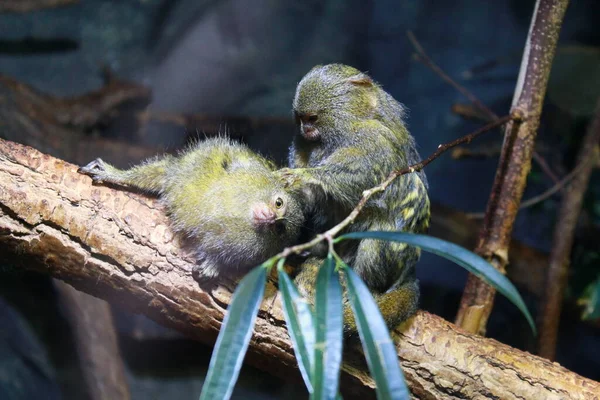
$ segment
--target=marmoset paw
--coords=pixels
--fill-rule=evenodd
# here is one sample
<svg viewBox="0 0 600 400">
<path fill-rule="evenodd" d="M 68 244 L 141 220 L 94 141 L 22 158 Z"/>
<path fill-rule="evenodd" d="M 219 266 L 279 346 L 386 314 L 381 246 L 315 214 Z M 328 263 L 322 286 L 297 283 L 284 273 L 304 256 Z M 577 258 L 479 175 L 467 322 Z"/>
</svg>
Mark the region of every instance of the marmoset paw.
<svg viewBox="0 0 600 400">
<path fill-rule="evenodd" d="M 105 164 L 103 160 L 98 158 L 88 164 L 78 169 L 78 172 L 90 176 L 94 182 L 98 182 L 102 181 L 102 173 L 106 172 Z"/>
<path fill-rule="evenodd" d="M 281 182 L 283 182 L 286 188 L 293 186 L 295 183 L 299 181 L 299 177 L 296 170 L 295 170 L 291 168 L 283 168 L 276 171 L 275 172 L 276 176 L 278 177 Z"/>
<path fill-rule="evenodd" d="M 218 277 L 220 272 L 218 268 L 210 263 L 206 262 L 201 262 L 200 264 L 196 264 L 193 268 L 192 273 L 193 278 L 201 285 L 208 284 L 215 281 Z"/>
</svg>

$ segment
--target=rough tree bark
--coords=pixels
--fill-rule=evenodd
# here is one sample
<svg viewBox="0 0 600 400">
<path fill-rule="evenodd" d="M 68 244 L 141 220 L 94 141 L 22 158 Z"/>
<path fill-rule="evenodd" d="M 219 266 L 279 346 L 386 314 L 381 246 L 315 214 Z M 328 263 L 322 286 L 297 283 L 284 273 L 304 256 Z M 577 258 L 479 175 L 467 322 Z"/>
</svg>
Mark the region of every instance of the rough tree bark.
<svg viewBox="0 0 600 400">
<path fill-rule="evenodd" d="M 134 193 L 91 184 L 90 178 L 76 173 L 77 167 L 24 146 L 0 140 L 0 251 L 5 264 L 45 272 L 72 285 L 76 288 L 133 311 L 143 313 L 163 324 L 179 330 L 209 344 L 214 343 L 230 298 L 232 282 L 223 281 L 219 286 L 200 288 L 191 275 L 192 260 L 179 246 L 168 226 L 168 221 L 157 201 Z M 475 398 L 480 397 L 565 399 L 598 399 L 600 384 L 577 375 L 556 364 L 489 339 L 471 335 L 436 316 L 420 311 L 415 317 L 395 330 L 398 354 L 413 396 L 420 398 Z M 280 377 L 299 376 L 290 341 L 285 330 L 284 320 L 274 288 L 270 285 L 257 322 L 246 361 L 262 369 Z M 373 396 L 373 382 L 368 374 L 359 344 L 350 343 L 345 359 L 342 389 L 347 397 Z"/>
<path fill-rule="evenodd" d="M 531 160 L 548 80 L 562 22 L 569 0 L 537 0 L 525 48 L 518 80 L 511 109 L 511 114 L 522 115 L 523 120 L 509 122 L 506 126 L 503 147 L 476 252 L 488 260 L 499 270 L 504 273 L 508 260 L 509 245 L 514 223 L 526 183 L 526 178 L 531 166 Z M 486 325 L 493 306 L 495 290 L 473 275 L 469 275 L 456 320 L 457 325 L 473 333 L 485 334 Z"/>
</svg>

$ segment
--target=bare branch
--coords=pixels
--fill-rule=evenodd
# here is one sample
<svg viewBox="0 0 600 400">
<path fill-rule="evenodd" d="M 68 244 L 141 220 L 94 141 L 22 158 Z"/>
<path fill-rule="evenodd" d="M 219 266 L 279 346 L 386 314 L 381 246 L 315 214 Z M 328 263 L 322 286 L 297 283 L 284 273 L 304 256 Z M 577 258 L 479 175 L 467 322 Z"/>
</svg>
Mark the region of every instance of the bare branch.
<svg viewBox="0 0 600 400">
<path fill-rule="evenodd" d="M 559 180 L 558 176 L 554 173 L 545 159 L 538 152 L 534 150 L 532 154 L 533 159 L 547 176 L 556 184 L 560 181 Z"/>
<path fill-rule="evenodd" d="M 498 120 L 498 115 L 483 103 L 475 94 L 468 90 L 465 86 L 461 85 L 453 79 L 430 58 L 425 51 L 412 32 L 408 30 L 407 34 L 410 41 L 417 52 L 417 58 L 432 70 L 445 81 L 470 100 L 475 107 L 475 110 L 460 104 L 454 104 L 451 111 L 469 118 L 477 118 L 481 117 L 486 122 Z M 544 173 L 546 174 L 556 183 L 558 179 L 542 156 L 534 149 L 533 156 L 534 161 L 538 164 Z"/>
<path fill-rule="evenodd" d="M 521 121 L 513 121 L 506 126 L 504 144 L 488 205 L 476 252 L 488 260 L 499 270 L 504 273 L 508 260 L 509 244 L 515 219 L 526 183 L 526 178 L 531 166 L 531 160 L 548 80 L 557 43 L 568 0 L 537 0 L 526 44 L 519 76 L 510 113 L 518 113 L 526 117 Z M 457 324 L 469 331 L 483 334 L 492 308 L 495 292 L 492 288 L 474 276 L 470 274 L 467 283 L 456 320 Z"/>
<path fill-rule="evenodd" d="M 499 117 L 490 109 L 476 96 L 462 85 L 460 85 L 442 70 L 427 54 L 412 32 L 408 30 L 407 35 L 413 46 L 417 52 L 418 59 L 430 68 L 445 81 L 461 93 L 486 115 L 491 120 L 495 120 Z"/>
<path fill-rule="evenodd" d="M 569 183 L 572 179 L 582 172 L 582 170 L 588 167 L 587 161 L 580 164 L 576 167 L 567 175 L 550 188 L 547 190 L 522 202 L 519 207 L 519 211 L 520 210 L 530 207 L 543 201 L 549 198 L 558 192 L 563 190 Z M 485 213 L 468 213 L 469 218 L 479 219 L 485 217 Z"/>
</svg>

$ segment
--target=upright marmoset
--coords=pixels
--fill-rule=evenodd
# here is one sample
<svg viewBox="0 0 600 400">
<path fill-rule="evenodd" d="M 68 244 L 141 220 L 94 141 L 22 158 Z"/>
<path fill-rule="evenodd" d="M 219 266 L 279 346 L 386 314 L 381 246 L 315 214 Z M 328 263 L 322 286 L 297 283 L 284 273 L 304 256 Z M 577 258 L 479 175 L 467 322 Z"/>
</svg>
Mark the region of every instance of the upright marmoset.
<svg viewBox="0 0 600 400">
<path fill-rule="evenodd" d="M 299 237 L 304 218 L 299 198 L 290 194 L 273 172 L 275 168 L 271 162 L 253 152 L 244 146 L 223 138 L 214 138 L 200 142 L 177 157 L 167 156 L 151 160 L 127 170 L 120 170 L 98 159 L 81 168 L 80 172 L 90 175 L 94 180 L 126 185 L 158 194 L 166 207 L 174 229 L 191 241 L 198 261 L 195 276 L 199 281 L 215 278 L 222 273 L 240 274 L 261 263 L 286 247 L 296 243 Z"/>
<path fill-rule="evenodd" d="M 335 223 L 349 214 L 359 201 L 363 191 L 379 184 L 393 171 L 404 168 L 420 160 L 414 141 L 403 122 L 404 108 L 368 76 L 354 68 L 339 64 L 314 67 L 298 84 L 293 104 L 296 121 L 300 129 L 294 138 L 289 157 L 289 168 L 279 172 L 290 188 L 312 192 L 320 213 L 314 220 Z M 420 250 L 402 243 L 365 239 L 357 242 L 343 242 L 337 250 L 340 255 L 362 278 L 376 297 L 384 317 L 390 326 L 407 318 L 416 310 L 419 293 L 414 267 L 419 258 Z M 355 221 L 346 231 L 394 231 L 423 232 L 427 229 L 429 220 L 429 206 L 426 177 L 422 171 L 398 177 L 383 193 L 375 195 L 366 205 Z M 297 279 L 301 288 L 312 288 L 314 261 L 309 268 L 304 268 Z M 312 292 L 303 291 L 310 298 Z"/>
</svg>

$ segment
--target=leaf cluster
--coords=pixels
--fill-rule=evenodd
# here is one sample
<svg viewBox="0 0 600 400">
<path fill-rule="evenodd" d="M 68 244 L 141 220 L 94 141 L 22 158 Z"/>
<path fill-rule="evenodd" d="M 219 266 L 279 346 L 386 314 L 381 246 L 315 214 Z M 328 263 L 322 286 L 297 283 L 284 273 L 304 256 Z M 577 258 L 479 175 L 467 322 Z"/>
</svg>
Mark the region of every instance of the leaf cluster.
<svg viewBox="0 0 600 400">
<path fill-rule="evenodd" d="M 285 258 L 280 255 L 273 257 L 254 269 L 243 278 L 235 291 L 214 349 L 205 383 L 199 400 L 229 398 L 239 374 L 263 296 L 267 277 L 272 268 L 277 268 L 281 295 L 286 322 L 300 370 L 311 399 L 340 399 L 339 383 L 343 346 L 343 292 L 340 279 L 344 279 L 346 292 L 356 320 L 358 330 L 369 369 L 376 385 L 376 392 L 379 399 L 409 399 L 409 391 L 402 373 L 393 340 L 374 299 L 364 282 L 335 252 L 330 245 L 330 250 L 318 273 L 316 284 L 316 296 L 314 310 L 299 293 L 298 289 L 284 269 Z M 369 231 L 346 234 L 332 240 L 332 245 L 341 241 L 366 238 L 402 242 L 413 245 L 453 261 L 485 281 L 505 296 L 520 309 L 535 333 L 534 322 L 521 297 L 510 281 L 483 258 L 457 245 L 426 235 L 398 232 Z"/>
</svg>

